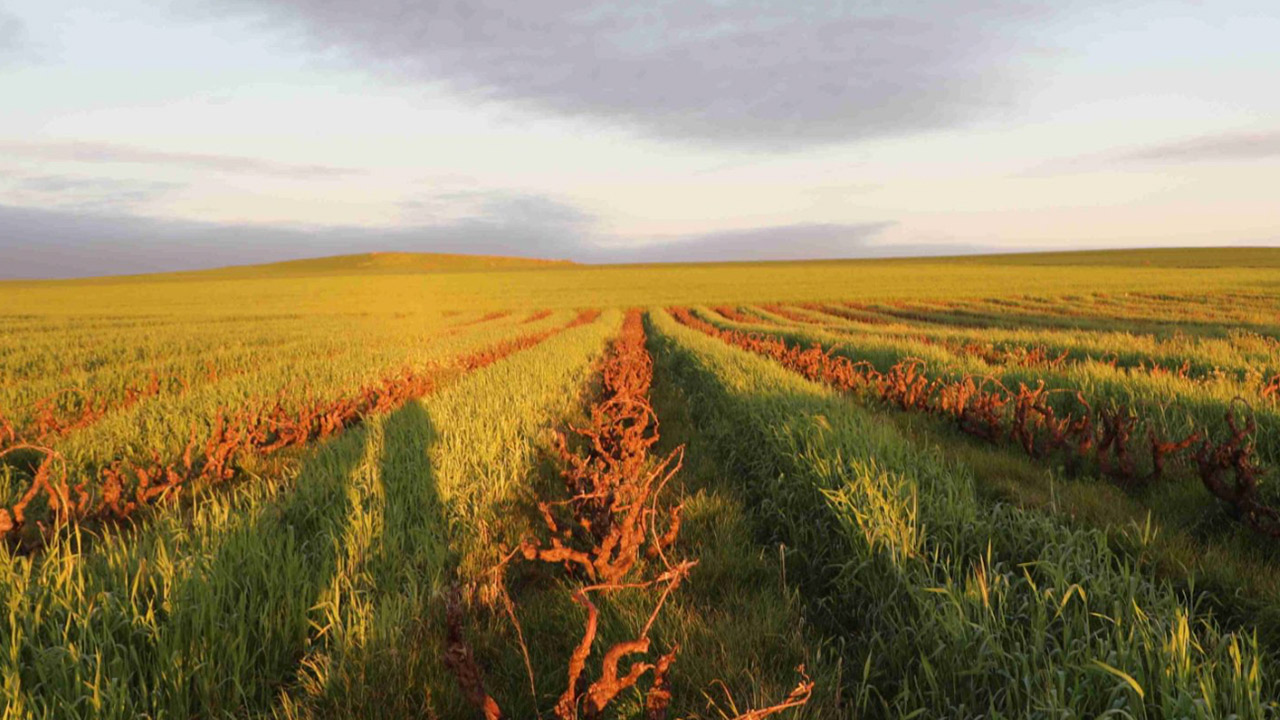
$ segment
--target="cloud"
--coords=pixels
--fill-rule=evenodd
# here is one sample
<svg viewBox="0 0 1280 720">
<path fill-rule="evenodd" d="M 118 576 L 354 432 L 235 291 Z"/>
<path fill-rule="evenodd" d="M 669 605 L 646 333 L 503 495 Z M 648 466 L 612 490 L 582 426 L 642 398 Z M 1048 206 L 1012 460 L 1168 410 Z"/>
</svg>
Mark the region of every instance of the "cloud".
<svg viewBox="0 0 1280 720">
<path fill-rule="evenodd" d="M 569 231 L 582 231 L 597 221 L 595 217 L 572 205 L 540 195 L 500 190 L 466 190 L 433 193 L 400 202 L 401 219 L 409 224 L 435 223 L 483 218 L 502 218 L 504 223 L 556 227 Z"/>
<path fill-rule="evenodd" d="M 475 215 L 399 228 L 336 227 L 310 228 L 192 222 L 141 217 L 122 213 L 92 213 L 0 205 L 0 277 L 70 277 L 171 271 L 375 251 L 468 253 L 571 260 L 600 263 L 734 261 L 879 257 L 964 251 L 953 246 L 912 246 L 877 244 L 875 238 L 895 223 L 791 225 L 625 242 L 601 236 L 594 216 L 551 198 L 508 192 L 496 192 L 475 199 Z"/>
<path fill-rule="evenodd" d="M 143 217 L 119 212 L 95 213 L 0 205 L 0 277 L 74 277 L 171 271 L 374 251 L 407 251 L 487 254 L 543 258 L 566 258 L 581 250 L 594 218 L 551 199 L 498 191 L 490 197 L 477 202 L 478 214 L 448 221 L 397 228 L 340 227 L 334 226 L 311 228 L 185 221 Z"/>
<path fill-rule="evenodd" d="M 1231 132 L 1205 136 L 1142 148 L 1121 155 L 1116 159 L 1123 161 L 1191 162 L 1204 162 L 1254 160 L 1280 157 L 1280 130 L 1250 132 Z"/>
<path fill-rule="evenodd" d="M 250 14 L 255 22 L 297 33 L 316 51 L 341 54 L 357 64 L 394 71 L 415 81 L 444 84 L 481 100 L 501 101 L 566 116 L 599 119 L 658 137 L 756 149 L 782 150 L 945 128 L 967 123 L 1006 103 L 1017 83 L 1009 69 L 1019 47 L 1035 42 L 1035 28 L 1050 16 L 1046 5 L 1022 0 L 928 0 L 848 3 L 823 0 L 690 0 L 659 2 L 652 0 L 433 1 L 371 0 L 355 4 L 322 0 L 191 0 L 218 17 L 229 11 Z"/>
<path fill-rule="evenodd" d="M 597 251 L 596 259 L 617 262 L 701 262 L 818 259 L 872 256 L 876 250 L 870 241 L 896 223 L 880 222 L 859 224 L 799 224 L 732 230 L 662 239 L 635 245 L 605 247 Z"/>
<path fill-rule="evenodd" d="M 20 18 L 0 7 L 0 63 L 13 56 L 26 44 L 26 32 L 25 25 Z"/>
<path fill-rule="evenodd" d="M 1230 131 L 1181 140 L 1078 156 L 1053 159 L 1031 167 L 1015 176 L 1030 178 L 1097 172 L 1112 169 L 1118 166 L 1139 167 L 1159 164 L 1231 163 L 1273 159 L 1280 156 L 1280 130 L 1264 131 Z"/>
<path fill-rule="evenodd" d="M 303 179 L 322 177 L 343 177 L 362 173 L 358 169 L 312 164 L 293 164 L 240 156 L 162 151 L 108 143 L 66 141 L 62 142 L 0 142 L 0 153 L 12 158 L 23 158 L 47 161 L 97 164 L 102 163 L 117 163 L 170 166 L 191 169 Z"/>
<path fill-rule="evenodd" d="M 171 182 L 60 175 L 0 175 L 0 201 L 22 206 L 49 208 L 86 213 L 131 212 L 151 203 L 184 186 L 180 183 Z"/>
<path fill-rule="evenodd" d="M 641 244 L 607 246 L 586 252 L 586 259 L 598 262 L 720 262 L 890 258 L 973 254 L 996 251 L 995 247 L 953 242 L 883 242 L 881 235 L 900 226 L 897 221 L 862 223 L 808 223 L 739 229 L 652 240 Z"/>
</svg>

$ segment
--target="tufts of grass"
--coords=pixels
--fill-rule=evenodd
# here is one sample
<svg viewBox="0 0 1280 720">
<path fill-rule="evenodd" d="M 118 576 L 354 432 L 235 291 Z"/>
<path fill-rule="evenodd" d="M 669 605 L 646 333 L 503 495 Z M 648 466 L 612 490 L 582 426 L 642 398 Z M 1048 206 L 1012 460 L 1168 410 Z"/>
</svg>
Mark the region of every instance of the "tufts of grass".
<svg viewBox="0 0 1280 720">
<path fill-rule="evenodd" d="M 0 548 L 0 598 L 10 621 L 0 625 L 0 675 L 10 716 L 43 718 L 228 717 L 263 714 L 414 715 L 433 701 L 450 708 L 450 686 L 439 672 L 434 595 L 472 554 L 492 551 L 485 528 L 498 524 L 500 503 L 524 481 L 538 433 L 558 417 L 621 318 L 609 312 L 592 325 L 578 327 L 466 377 L 423 404 L 413 403 L 391 415 L 368 418 L 364 424 L 301 454 L 294 462 L 265 466 L 261 478 L 201 496 L 190 506 L 164 508 L 135 529 L 86 539 L 73 532 L 37 556 L 22 556 Z"/>
<path fill-rule="evenodd" d="M 1270 662 L 1252 637 L 1223 631 L 1211 615 L 1110 547 L 1104 534 L 1007 504 L 984 502 L 969 471 L 907 441 L 899 432 L 858 408 L 760 358 L 749 356 L 656 314 L 652 328 L 663 337 L 657 366 L 689 393 L 696 421 L 726 471 L 736 475 L 750 498 L 759 540 L 792 548 L 787 567 L 827 636 L 842 640 L 846 665 L 864 670 L 847 676 L 847 701 L 858 715 L 903 716 L 916 712 L 949 717 L 1097 716 L 1116 713 L 1134 717 L 1266 717 L 1278 687 Z"/>
</svg>

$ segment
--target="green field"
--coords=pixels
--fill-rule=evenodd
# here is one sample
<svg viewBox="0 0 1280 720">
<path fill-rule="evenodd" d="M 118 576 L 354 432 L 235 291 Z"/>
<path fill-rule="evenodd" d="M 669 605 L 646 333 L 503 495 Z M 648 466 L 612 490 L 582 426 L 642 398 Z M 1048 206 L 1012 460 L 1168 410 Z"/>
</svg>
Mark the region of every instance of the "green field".
<svg viewBox="0 0 1280 720">
<path fill-rule="evenodd" d="M 378 254 L 161 275 L 0 284 L 0 606 L 0 676 L 7 718 L 477 717 L 804 718 L 1268 718 L 1280 715 L 1280 306 L 1280 250 L 1258 248 L 1092 252 L 901 260 L 601 266 L 504 258 Z"/>
</svg>

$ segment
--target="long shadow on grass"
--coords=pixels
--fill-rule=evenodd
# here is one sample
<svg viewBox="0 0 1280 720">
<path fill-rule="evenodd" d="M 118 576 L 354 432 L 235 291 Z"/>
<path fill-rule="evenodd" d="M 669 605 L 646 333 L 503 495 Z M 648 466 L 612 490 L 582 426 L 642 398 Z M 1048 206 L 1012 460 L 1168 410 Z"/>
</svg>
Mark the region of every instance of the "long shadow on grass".
<svg viewBox="0 0 1280 720">
<path fill-rule="evenodd" d="M 497 600 L 484 592 L 493 583 L 471 576 L 491 566 L 501 537 L 519 536 L 519 528 L 528 526 L 528 509 L 516 498 L 505 500 L 483 518 L 464 516 L 440 495 L 438 473 L 429 456 L 440 436 L 426 404 L 410 403 L 384 421 L 384 444 L 375 485 L 366 495 L 381 508 L 382 521 L 370 547 L 355 593 L 363 607 L 346 610 L 347 635 L 331 643 L 328 677 L 319 697 L 310 698 L 307 715 L 318 717 L 416 718 L 425 716 L 472 717 L 476 711 L 459 692 L 458 681 L 442 662 L 445 648 L 444 593 L 459 580 L 479 580 L 481 599 L 467 607 L 465 633 L 486 676 L 486 685 L 509 717 L 534 717 L 535 709 L 515 632 Z M 581 608 L 539 567 L 537 572 L 511 572 L 508 581 L 529 645 L 538 681 L 538 702 L 546 713 L 563 687 L 565 663 L 581 631 Z M 527 480 L 533 485 L 550 482 L 545 462 Z M 602 617 L 601 638 L 625 633 L 608 629 L 609 618 Z"/>
<path fill-rule="evenodd" d="M 457 560 L 450 544 L 447 509 L 439 495 L 435 471 L 428 455 L 438 436 L 426 407 L 420 402 L 410 402 L 383 421 L 383 446 L 376 475 L 361 491 L 370 514 L 381 514 L 381 523 L 372 528 L 374 536 L 368 539 L 368 555 L 354 593 L 360 597 L 354 607 L 345 607 L 347 630 L 331 647 L 332 665 L 321 697 L 315 698 L 313 708 L 320 716 L 347 717 L 420 717 L 427 708 L 437 704 L 442 674 L 441 656 L 443 631 L 439 616 L 440 594 Z"/>
<path fill-rule="evenodd" d="M 784 696 L 798 681 L 795 668 L 803 664 L 817 686 L 809 703 L 789 718 L 840 718 L 838 706 L 840 671 L 836 649 L 826 646 L 809 622 L 801 596 L 785 572 L 786 547 L 756 540 L 751 514 L 738 477 L 723 471 L 705 437 L 693 421 L 689 398 L 666 374 L 656 374 L 651 401 L 661 422 L 662 436 L 656 452 L 661 455 L 682 444 L 685 448 L 683 467 L 675 478 L 668 501 L 685 505 L 677 552 L 699 562 L 674 596 L 655 627 L 682 648 L 671 673 L 673 717 L 714 716 L 710 703 L 721 709 L 770 706 Z"/>
<path fill-rule="evenodd" d="M 312 608 L 332 581 L 351 512 L 349 489 L 366 453 L 368 430 L 357 427 L 312 451 L 291 486 L 281 496 L 256 508 L 253 520 L 227 530 L 207 566 L 196 569 L 172 595 L 172 610 L 159 639 L 160 680 L 155 697 L 156 710 L 166 709 L 174 717 L 212 716 L 268 708 L 280 688 L 291 681 L 308 643 Z"/>
</svg>

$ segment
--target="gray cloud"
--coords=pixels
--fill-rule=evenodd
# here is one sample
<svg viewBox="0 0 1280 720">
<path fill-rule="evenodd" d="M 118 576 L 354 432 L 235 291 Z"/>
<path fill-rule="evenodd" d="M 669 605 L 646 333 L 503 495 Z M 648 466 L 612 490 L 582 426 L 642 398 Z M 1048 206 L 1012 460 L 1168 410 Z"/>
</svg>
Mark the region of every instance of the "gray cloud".
<svg viewBox="0 0 1280 720">
<path fill-rule="evenodd" d="M 220 16 L 229 11 L 248 12 L 258 22 L 295 31 L 314 48 L 421 81 L 440 82 L 480 99 L 503 101 L 564 115 L 594 117 L 655 136 L 760 149 L 787 149 L 943 128 L 965 123 L 1006 102 L 1017 82 L 1009 72 L 1011 56 L 1036 38 L 1033 29 L 1049 17 L 1048 5 L 1024 0 L 912 0 L 908 2 L 832 2 L 828 0 L 680 0 L 544 0 L 537 2 L 462 0 L 333 2 L 329 0 L 191 0 Z"/>
<path fill-rule="evenodd" d="M 28 175 L 20 174 L 6 175 L 0 172 L 0 202 L 8 202 L 23 206 L 32 206 L 88 213 L 130 212 L 155 201 L 182 187 L 182 183 L 59 175 Z"/>
<path fill-rule="evenodd" d="M 202 170 L 306 179 L 320 177 L 343 177 L 361 173 L 356 169 L 323 165 L 283 163 L 256 158 L 225 155 L 161 151 L 116 144 L 68 141 L 64 142 L 0 142 L 0 152 L 11 158 L 22 158 L 46 161 L 86 163 L 90 164 L 115 163 L 170 166 Z"/>
<path fill-rule="evenodd" d="M 1280 130 L 1268 131 L 1223 133 L 1142 148 L 1119 156 L 1118 161 L 1198 162 L 1253 160 L 1280 157 Z"/>
<path fill-rule="evenodd" d="M 499 191 L 477 201 L 474 216 L 401 228 L 327 227 L 309 228 L 206 223 L 148 218 L 118 213 L 92 213 L 0 205 L 0 277 L 67 277 L 171 271 L 374 251 L 403 251 L 465 253 L 576 260 L 597 263 L 774 260 L 861 257 L 878 257 L 967 251 L 953 246 L 900 246 L 874 243 L 876 236 L 894 223 L 792 225 L 666 238 L 627 245 L 600 236 L 594 216 L 549 198 Z"/>
<path fill-rule="evenodd" d="M 543 258 L 566 258 L 579 251 L 594 219 L 548 198 L 519 196 L 512 193 L 498 193 L 478 203 L 478 214 L 450 221 L 402 228 L 334 227 L 309 228 L 196 222 L 150 218 L 120 213 L 94 213 L 0 205 L 0 277 L 71 277 L 170 271 L 373 251 L 409 251 L 488 254 Z"/>
<path fill-rule="evenodd" d="M 508 191 L 482 190 L 463 190 L 427 194 L 422 197 L 403 201 L 399 204 L 403 219 L 407 224 L 424 223 L 436 223 L 479 218 L 502 218 L 505 223 L 558 227 L 580 233 L 595 222 L 596 218 L 572 205 L 540 195 Z"/>
<path fill-rule="evenodd" d="M 26 38 L 25 26 L 20 18 L 0 7 L 0 63 L 17 54 L 25 44 Z"/>
</svg>

